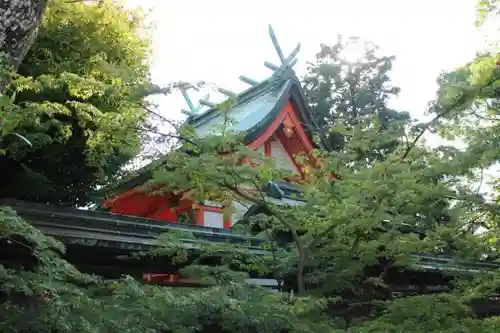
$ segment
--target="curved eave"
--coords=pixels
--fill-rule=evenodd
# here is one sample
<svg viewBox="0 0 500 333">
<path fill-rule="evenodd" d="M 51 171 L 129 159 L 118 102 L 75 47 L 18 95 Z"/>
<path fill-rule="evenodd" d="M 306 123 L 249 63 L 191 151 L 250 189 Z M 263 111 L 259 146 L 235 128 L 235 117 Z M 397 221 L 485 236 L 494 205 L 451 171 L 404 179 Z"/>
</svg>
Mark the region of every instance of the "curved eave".
<svg viewBox="0 0 500 333">
<path fill-rule="evenodd" d="M 147 183 L 152 177 L 153 173 L 153 168 L 140 172 L 137 176 L 126 181 L 120 184 L 116 187 L 113 190 L 114 193 L 110 195 L 118 195 L 122 193 L 143 185 Z"/>
<path fill-rule="evenodd" d="M 326 149 L 326 145 L 327 141 L 321 136 L 321 141 L 317 144 L 314 143 L 312 129 L 319 129 L 318 125 L 313 116 L 299 82 L 298 78 L 294 77 L 284 83 L 287 85 L 275 106 L 266 117 L 246 132 L 244 142 L 247 146 L 252 144 L 258 146 L 257 142 L 267 133 L 274 132 L 275 128 L 281 124 L 280 114 L 284 116 L 283 110 L 290 101 L 301 128 L 304 133 L 302 140 L 306 142 L 306 146 L 313 146 L 316 148 Z"/>
<path fill-rule="evenodd" d="M 309 102 L 300 84 L 300 82 L 298 86 L 293 86 L 290 93 L 292 105 L 293 105 L 295 110 L 299 113 L 299 117 L 304 123 L 308 125 L 304 130 L 308 133 L 310 137 L 312 142 L 314 143 L 313 136 L 311 129 L 317 130 L 320 140 L 317 144 L 318 148 L 325 150 L 330 150 L 329 144 L 327 138 L 320 132 L 320 128 L 317 122 L 309 105 Z M 296 78 L 296 79 L 298 83 L 298 79 Z"/>
<path fill-rule="evenodd" d="M 283 110 L 287 103 L 291 103 L 305 136 L 301 141 L 310 142 L 314 147 L 328 150 L 327 140 L 320 134 L 320 142 L 314 143 L 312 130 L 319 128 L 310 109 L 299 80 L 293 73 L 287 73 L 280 80 L 274 81 L 268 80 L 264 81 L 256 87 L 252 87 L 238 96 L 237 104 L 245 103 L 262 94 L 279 86 L 285 85 L 277 102 L 271 110 L 263 119 L 249 129 L 245 131 L 244 144 L 249 145 L 257 140 L 266 132 Z M 158 163 L 153 162 L 137 172 L 137 176 L 118 185 L 108 192 L 112 195 L 116 195 L 133 189 L 146 183 L 151 179 L 155 167 L 162 163 Z M 210 122 L 213 118 L 217 116 L 216 107 L 199 116 L 187 119 L 187 123 L 195 127 Z"/>
<path fill-rule="evenodd" d="M 244 138 L 244 144 L 248 145 L 260 138 L 263 134 L 267 132 L 269 127 L 275 122 L 290 98 L 290 89 L 294 83 L 291 79 L 285 83 L 286 86 L 278 101 L 273 108 L 267 115 L 267 116 L 247 131 Z"/>
</svg>

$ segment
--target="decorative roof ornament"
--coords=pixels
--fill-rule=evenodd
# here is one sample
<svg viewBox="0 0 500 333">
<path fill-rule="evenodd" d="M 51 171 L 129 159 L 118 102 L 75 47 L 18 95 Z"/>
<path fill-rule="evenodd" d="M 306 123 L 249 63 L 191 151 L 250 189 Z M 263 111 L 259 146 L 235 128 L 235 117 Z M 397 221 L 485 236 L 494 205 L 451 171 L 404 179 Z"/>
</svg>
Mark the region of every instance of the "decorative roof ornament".
<svg viewBox="0 0 500 333">
<path fill-rule="evenodd" d="M 264 66 L 274 71 L 278 71 L 280 68 L 280 67 L 274 64 L 267 61 L 265 61 L 264 64 Z M 298 59 L 296 58 L 292 60 L 288 66 L 288 67 L 292 67 L 296 64 Z"/>
<path fill-rule="evenodd" d="M 187 104 L 188 104 L 189 110 L 181 110 L 182 113 L 187 115 L 187 116 L 191 117 L 203 114 L 204 112 L 201 110 L 204 105 L 210 108 L 216 107 L 217 104 L 209 100 L 210 94 L 208 93 L 205 97 L 200 99 L 198 107 L 195 107 L 188 94 L 185 88 L 183 87 L 180 89 L 183 96 Z M 229 90 L 218 87 L 217 89 L 220 93 L 225 95 L 233 99 L 237 94 Z"/>
<path fill-rule="evenodd" d="M 290 66 L 295 57 L 298 53 L 300 51 L 301 45 L 299 42 L 296 47 L 294 49 L 289 55 L 289 56 L 285 58 L 278 42 L 276 36 L 272 27 L 272 25 L 269 25 L 269 34 L 274 46 L 277 53 L 280 59 L 281 63 L 281 65 Z M 278 67 L 269 63 L 267 63 L 273 66 L 271 67 Z"/>
<path fill-rule="evenodd" d="M 226 97 L 234 98 L 238 95 L 237 94 L 229 90 L 228 90 L 218 87 L 217 90 L 222 94 L 228 96 Z"/>
<path fill-rule="evenodd" d="M 297 62 L 297 58 L 296 57 L 301 48 L 301 44 L 299 42 L 291 53 L 286 57 L 285 57 L 272 26 L 273 25 L 269 25 L 269 34 L 272 42 L 280 60 L 281 64 L 280 66 L 274 64 L 268 61 L 264 62 L 264 66 L 274 71 L 273 77 L 279 77 L 280 74 L 288 68 L 292 68 Z M 259 82 L 255 80 L 249 78 L 245 76 L 240 76 L 240 80 L 255 87 Z"/>
<path fill-rule="evenodd" d="M 199 100 L 199 104 L 202 106 L 206 106 L 211 108 L 216 106 L 216 103 L 209 101 L 210 95 L 208 92 L 207 95 L 203 98 Z"/>
<path fill-rule="evenodd" d="M 255 86 L 259 84 L 259 82 L 257 81 L 242 75 L 238 78 L 243 82 L 253 86 Z"/>
<path fill-rule="evenodd" d="M 197 107 L 195 107 L 190 98 L 188 94 L 186 89 L 183 87 L 181 87 L 180 90 L 189 108 L 189 110 L 181 110 L 181 112 L 189 116 L 194 116 L 198 114 L 201 108 L 201 106 Z"/>
<path fill-rule="evenodd" d="M 298 62 L 296 57 L 300 50 L 301 46 L 300 42 L 286 58 L 278 41 L 275 33 L 271 25 L 269 25 L 269 35 L 270 37 L 281 64 L 279 66 L 267 61 L 264 62 L 264 66 L 273 71 L 273 75 L 267 80 L 270 81 L 280 78 L 283 72 L 292 67 Z M 190 117 L 195 117 L 204 113 L 201 109 L 205 106 L 211 108 L 216 107 L 216 103 L 209 101 L 209 94 L 204 98 L 200 99 L 198 107 L 195 107 L 187 93 L 185 87 L 180 89 L 189 108 L 189 110 L 182 110 L 180 111 Z M 243 75 L 238 78 L 243 82 L 253 87 L 259 85 L 260 82 Z M 229 90 L 221 88 L 217 88 L 217 91 L 231 98 L 235 98 L 237 94 Z"/>
</svg>

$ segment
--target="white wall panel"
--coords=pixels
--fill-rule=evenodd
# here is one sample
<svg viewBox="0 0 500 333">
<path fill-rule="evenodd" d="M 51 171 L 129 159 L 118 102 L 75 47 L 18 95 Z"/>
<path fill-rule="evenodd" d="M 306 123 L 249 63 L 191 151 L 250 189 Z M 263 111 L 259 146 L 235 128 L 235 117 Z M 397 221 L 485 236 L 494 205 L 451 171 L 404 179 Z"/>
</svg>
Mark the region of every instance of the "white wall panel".
<svg viewBox="0 0 500 333">
<path fill-rule="evenodd" d="M 223 229 L 223 216 L 222 214 L 217 212 L 205 211 L 204 214 L 204 226 L 209 227 L 219 228 Z"/>
<path fill-rule="evenodd" d="M 285 170 L 289 171 L 293 173 L 298 173 L 298 171 L 296 167 L 283 146 L 280 141 L 273 141 L 270 143 L 271 147 L 271 156 L 275 158 L 276 160 L 276 164 L 277 168 L 281 168 Z"/>
</svg>

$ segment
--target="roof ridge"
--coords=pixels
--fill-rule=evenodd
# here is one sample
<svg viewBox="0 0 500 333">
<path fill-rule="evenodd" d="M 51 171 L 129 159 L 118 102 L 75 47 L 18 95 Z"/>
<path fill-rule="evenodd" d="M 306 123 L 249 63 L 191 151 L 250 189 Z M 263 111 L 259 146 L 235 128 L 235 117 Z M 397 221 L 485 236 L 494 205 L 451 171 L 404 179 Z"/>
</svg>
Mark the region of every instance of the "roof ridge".
<svg viewBox="0 0 500 333">
<path fill-rule="evenodd" d="M 268 78 L 257 85 L 253 86 L 237 95 L 235 96 L 236 101 L 232 106 L 231 104 L 231 109 L 242 105 L 262 96 L 263 95 L 277 87 L 279 87 L 286 83 L 290 79 L 296 78 L 295 73 L 290 67 L 289 70 L 282 72 L 283 75 L 275 76 L 274 74 Z M 187 119 L 187 123 L 193 125 L 199 123 L 213 115 L 218 109 L 217 105 L 207 110 L 203 113 Z M 227 100 L 217 104 L 219 105 L 223 103 L 229 99 L 225 99 Z"/>
<path fill-rule="evenodd" d="M 256 101 L 257 108 L 248 112 L 245 119 L 250 121 L 252 125 L 244 130 L 245 132 L 262 123 L 262 119 L 256 119 L 260 113 L 263 117 L 272 118 L 272 113 L 278 109 L 284 101 L 284 95 L 288 95 L 291 85 L 296 84 L 301 91 L 300 81 L 297 77 L 293 68 L 297 61 L 296 57 L 300 49 L 300 42 L 287 57 L 284 56 L 271 25 L 269 25 L 269 34 L 272 42 L 281 62 L 279 66 L 266 61 L 263 65 L 273 71 L 271 75 L 265 79 L 259 82 L 240 75 L 240 80 L 250 85 L 249 88 L 237 94 L 218 87 L 219 92 L 231 98 L 232 97 L 236 99 L 236 103 L 230 107 L 232 110 L 249 102 Z M 215 112 L 218 108 L 216 104 L 205 99 L 200 100 L 200 106 L 195 107 L 187 94 L 186 90 L 180 89 L 191 111 L 181 111 L 189 116 L 184 123 L 196 127 L 201 126 L 217 118 L 217 113 Z M 163 157 L 144 166 L 133 172 L 137 176 L 129 178 L 130 176 L 117 182 L 123 185 L 137 186 L 157 166 L 162 164 Z M 258 99 L 275 88 L 279 95 L 275 102 L 269 101 L 264 102 L 265 105 L 258 105 Z M 202 113 L 198 113 L 202 105 L 209 106 L 209 109 Z M 113 186 L 115 189 L 122 186 Z M 286 86 L 286 89 L 278 89 Z"/>
<path fill-rule="evenodd" d="M 272 75 L 266 79 L 260 82 L 245 76 L 240 76 L 238 79 L 252 86 L 240 93 L 235 93 L 229 90 L 218 87 L 215 89 L 219 92 L 231 98 L 236 98 L 239 104 L 239 99 L 245 99 L 248 95 L 252 96 L 252 92 L 265 88 L 270 84 L 272 85 L 276 80 L 286 81 L 289 78 L 296 75 L 295 74 L 292 67 L 298 62 L 296 57 L 302 45 L 299 43 L 286 58 L 279 44 L 273 29 L 271 25 L 269 25 L 269 35 L 281 63 L 279 66 L 267 61 L 263 62 L 265 66 L 273 71 Z M 195 123 L 199 119 L 203 118 L 205 114 L 213 112 L 217 107 L 217 104 L 208 100 L 208 96 L 199 100 L 199 106 L 195 107 L 187 93 L 186 89 L 180 89 L 189 108 L 189 111 L 185 110 L 180 111 L 188 116 L 186 123 Z M 208 105 L 209 109 L 202 112 L 201 108 Z"/>
</svg>

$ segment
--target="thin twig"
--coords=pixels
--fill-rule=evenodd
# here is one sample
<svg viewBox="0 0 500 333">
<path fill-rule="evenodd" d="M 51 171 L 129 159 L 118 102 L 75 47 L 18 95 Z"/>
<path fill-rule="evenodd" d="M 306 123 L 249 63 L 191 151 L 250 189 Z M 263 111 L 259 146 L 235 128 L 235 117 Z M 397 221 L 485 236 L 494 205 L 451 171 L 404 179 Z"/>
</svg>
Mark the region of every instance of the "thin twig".
<svg viewBox="0 0 500 333">
<path fill-rule="evenodd" d="M 442 112 L 438 114 L 426 125 L 407 148 L 402 155 L 401 160 L 405 160 L 409 154 L 412 149 L 416 146 L 416 144 L 419 140 L 430 127 L 430 126 L 434 124 L 441 118 L 445 116 L 451 112 L 456 108 L 461 105 L 465 103 L 467 99 L 473 94 L 470 93 L 463 93 L 452 105 L 447 108 Z M 498 79 L 494 76 L 493 78 L 476 90 L 479 91 L 493 84 Z"/>
</svg>

